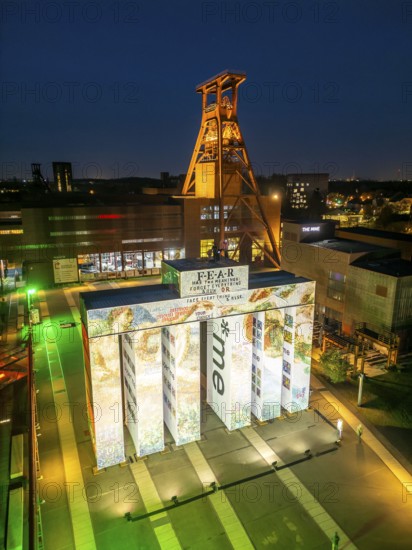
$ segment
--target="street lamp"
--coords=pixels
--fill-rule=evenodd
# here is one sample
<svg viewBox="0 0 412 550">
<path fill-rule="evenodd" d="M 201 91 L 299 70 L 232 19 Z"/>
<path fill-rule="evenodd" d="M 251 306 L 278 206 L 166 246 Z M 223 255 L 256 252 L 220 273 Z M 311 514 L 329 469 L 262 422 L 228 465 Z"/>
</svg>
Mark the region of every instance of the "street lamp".
<svg viewBox="0 0 412 550">
<path fill-rule="evenodd" d="M 340 441 L 342 438 L 343 423 L 342 419 L 338 419 L 337 422 L 337 427 L 339 439 Z"/>
<path fill-rule="evenodd" d="M 361 373 L 359 375 L 358 398 L 358 402 L 357 403 L 360 408 L 362 405 L 362 400 L 363 386 L 365 374 Z"/>
<path fill-rule="evenodd" d="M 36 289 L 32 288 L 31 288 L 27 290 L 28 304 L 29 308 L 30 306 L 30 298 L 34 293 L 35 295 Z"/>
<path fill-rule="evenodd" d="M 36 289 L 32 288 L 29 288 L 27 291 L 27 304 L 28 308 L 29 324 L 29 329 L 30 331 L 31 323 L 31 318 L 30 313 L 32 305 L 31 300 L 31 296 L 35 295 Z"/>
</svg>

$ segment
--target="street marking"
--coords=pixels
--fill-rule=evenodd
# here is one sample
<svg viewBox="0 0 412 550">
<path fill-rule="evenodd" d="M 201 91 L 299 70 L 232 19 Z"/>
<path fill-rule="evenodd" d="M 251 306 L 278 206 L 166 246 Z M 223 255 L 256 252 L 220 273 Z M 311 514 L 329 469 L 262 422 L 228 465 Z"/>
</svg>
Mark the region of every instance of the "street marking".
<svg viewBox="0 0 412 550">
<path fill-rule="evenodd" d="M 222 499 L 218 492 L 208 497 L 231 543 L 236 550 L 253 550 L 253 546 L 242 524 L 232 506 L 227 498 Z M 196 442 L 185 444 L 184 449 L 203 486 L 206 487 L 215 481 L 215 475 L 212 470 Z"/>
<path fill-rule="evenodd" d="M 155 486 L 143 461 L 130 464 L 130 470 L 138 488 L 147 511 L 148 512 L 162 508 L 164 506 L 158 494 Z M 169 517 L 166 513 L 161 513 L 150 517 L 153 529 L 161 548 L 165 550 L 180 550 L 181 546 L 171 523 Z M 80 314 L 70 290 L 65 289 L 64 294 L 73 316 Z M 82 335 L 81 322 L 76 327 L 80 337 L 82 341 Z M 160 523 L 159 518 L 162 520 Z"/>
<path fill-rule="evenodd" d="M 164 507 L 164 505 L 159 496 L 157 490 L 144 461 L 130 464 L 130 470 L 138 488 L 146 509 L 148 513 L 152 512 Z M 149 517 L 155 534 L 158 540 L 160 547 L 165 550 L 178 550 L 182 548 L 168 516 L 166 512 Z"/>
<path fill-rule="evenodd" d="M 293 483 L 298 484 L 301 490 L 301 496 L 299 503 L 313 520 L 330 540 L 338 531 L 340 535 L 340 546 L 346 550 L 356 550 L 357 548 L 349 538 L 342 530 L 342 529 L 325 510 L 318 501 L 314 500 L 314 496 L 301 482 L 290 469 L 276 470 L 277 477 L 286 485 Z M 275 461 L 281 461 L 280 458 L 259 434 L 252 427 L 247 427 L 240 430 L 246 438 L 261 455 L 270 466 Z"/>
<path fill-rule="evenodd" d="M 84 484 L 82 473 L 73 426 L 70 418 L 66 415 L 62 415 L 57 420 L 57 424 L 59 435 L 66 482 Z M 87 501 L 82 498 L 69 498 L 68 500 L 73 529 L 73 533 L 76 549 L 87 550 L 96 550 L 95 538 L 88 505 Z M 48 362 L 51 355 L 56 358 L 51 363 L 58 363 L 58 366 L 53 366 L 49 363 L 50 379 L 54 395 L 54 401 L 56 406 L 63 410 L 67 401 L 67 396 L 60 356 L 56 343 L 52 343 L 44 339 Z M 48 306 L 44 301 L 47 314 L 49 316 Z"/>
<path fill-rule="evenodd" d="M 121 287 L 118 283 L 114 282 L 112 282 L 108 281 L 108 283 L 112 288 L 117 289 L 121 288 Z"/>
</svg>

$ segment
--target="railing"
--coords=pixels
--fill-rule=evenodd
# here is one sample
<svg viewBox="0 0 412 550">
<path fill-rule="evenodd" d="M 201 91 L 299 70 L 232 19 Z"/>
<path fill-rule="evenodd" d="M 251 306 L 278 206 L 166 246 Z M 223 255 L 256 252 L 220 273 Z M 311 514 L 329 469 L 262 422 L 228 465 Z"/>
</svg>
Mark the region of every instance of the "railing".
<svg viewBox="0 0 412 550">
<path fill-rule="evenodd" d="M 399 336 L 392 332 L 382 328 L 372 325 L 363 322 L 356 325 L 355 328 L 356 332 L 359 333 L 376 341 L 395 348 L 399 345 Z"/>
</svg>

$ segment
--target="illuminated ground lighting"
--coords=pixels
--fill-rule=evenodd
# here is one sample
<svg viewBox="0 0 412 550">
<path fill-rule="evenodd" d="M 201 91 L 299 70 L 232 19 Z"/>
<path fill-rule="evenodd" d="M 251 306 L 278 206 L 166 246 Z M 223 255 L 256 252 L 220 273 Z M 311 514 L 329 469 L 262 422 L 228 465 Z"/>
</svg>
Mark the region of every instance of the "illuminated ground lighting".
<svg viewBox="0 0 412 550">
<path fill-rule="evenodd" d="M 342 439 L 343 421 L 342 419 L 338 419 L 337 422 L 337 427 L 339 438 L 340 441 Z"/>
</svg>

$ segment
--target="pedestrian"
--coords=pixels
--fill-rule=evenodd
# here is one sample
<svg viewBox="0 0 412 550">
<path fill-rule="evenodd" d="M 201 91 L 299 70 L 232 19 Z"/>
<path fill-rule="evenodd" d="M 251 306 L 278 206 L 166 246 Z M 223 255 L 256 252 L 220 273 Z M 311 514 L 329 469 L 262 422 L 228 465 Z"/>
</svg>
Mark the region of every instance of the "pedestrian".
<svg viewBox="0 0 412 550">
<path fill-rule="evenodd" d="M 361 440 L 363 431 L 363 427 L 360 423 L 357 427 L 356 432 L 358 437 L 358 441 L 360 444 Z"/>
<path fill-rule="evenodd" d="M 338 550 L 339 546 L 340 537 L 339 536 L 337 532 L 335 532 L 335 534 L 332 539 L 332 550 Z"/>
</svg>

